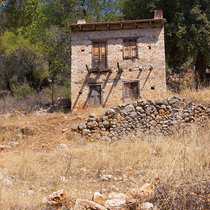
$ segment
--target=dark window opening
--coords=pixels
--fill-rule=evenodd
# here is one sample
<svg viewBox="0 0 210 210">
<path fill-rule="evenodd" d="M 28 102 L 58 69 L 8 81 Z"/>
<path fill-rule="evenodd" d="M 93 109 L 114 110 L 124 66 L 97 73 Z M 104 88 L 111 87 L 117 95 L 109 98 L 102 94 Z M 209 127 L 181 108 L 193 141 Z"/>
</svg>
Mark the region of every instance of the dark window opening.
<svg viewBox="0 0 210 210">
<path fill-rule="evenodd" d="M 139 97 L 139 82 L 137 81 L 133 82 L 127 82 L 123 83 L 123 99 L 138 99 Z"/>
<path fill-rule="evenodd" d="M 106 47 L 106 43 L 102 42 L 96 42 L 94 43 L 93 44 L 92 62 L 92 69 L 96 69 L 105 70 L 107 67 L 107 58 Z"/>
<path fill-rule="evenodd" d="M 94 84 L 90 84 L 92 85 L 89 85 L 88 103 L 89 106 L 94 106 L 103 104 L 102 103 L 102 90 L 101 85 Z"/>
<path fill-rule="evenodd" d="M 153 86 L 152 85 L 151 90 L 155 90 L 155 87 Z"/>
<path fill-rule="evenodd" d="M 123 54 L 123 58 L 126 59 L 133 59 L 138 57 L 137 48 L 136 40 L 134 39 L 126 39 L 125 41 L 124 39 Z"/>
</svg>

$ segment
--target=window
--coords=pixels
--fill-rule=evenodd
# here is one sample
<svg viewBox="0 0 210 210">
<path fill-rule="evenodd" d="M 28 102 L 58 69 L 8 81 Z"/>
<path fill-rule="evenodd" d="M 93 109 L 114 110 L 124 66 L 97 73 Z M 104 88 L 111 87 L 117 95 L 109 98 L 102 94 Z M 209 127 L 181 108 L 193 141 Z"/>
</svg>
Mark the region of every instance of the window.
<svg viewBox="0 0 210 210">
<path fill-rule="evenodd" d="M 133 81 L 135 82 L 124 82 L 123 85 L 123 99 L 138 99 L 139 95 L 139 82 L 137 81 Z"/>
<path fill-rule="evenodd" d="M 93 44 L 92 64 L 92 69 L 96 69 L 105 70 L 106 68 L 106 43 L 104 42 L 96 42 L 94 43 Z"/>
<path fill-rule="evenodd" d="M 124 39 L 123 54 L 123 58 L 126 59 L 131 59 L 136 58 L 138 57 L 137 53 L 137 49 L 136 40 L 134 39 L 126 39 L 125 41 Z"/>
</svg>

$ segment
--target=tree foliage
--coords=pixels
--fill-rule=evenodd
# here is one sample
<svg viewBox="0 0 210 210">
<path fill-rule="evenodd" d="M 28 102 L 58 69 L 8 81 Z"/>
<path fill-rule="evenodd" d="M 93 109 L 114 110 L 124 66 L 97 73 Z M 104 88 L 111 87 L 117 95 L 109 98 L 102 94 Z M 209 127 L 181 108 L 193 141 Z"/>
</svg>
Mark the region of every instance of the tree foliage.
<svg viewBox="0 0 210 210">
<path fill-rule="evenodd" d="M 40 89 L 46 85 L 49 85 L 49 81 L 69 87 L 70 82 L 71 48 L 71 36 L 69 26 L 71 23 L 75 23 L 79 19 L 84 19 L 89 22 L 96 21 L 110 21 L 128 19 L 153 18 L 153 13 L 154 9 L 163 9 L 166 18 L 168 22 L 166 25 L 166 48 L 167 64 L 173 68 L 188 63 L 193 63 L 200 77 L 201 82 L 205 81 L 204 71 L 209 64 L 209 41 L 210 37 L 209 32 L 209 27 L 210 5 L 208 0 L 176 0 L 172 1 L 160 0 L 26 0 L 0 0 L 0 88 L 5 88 L 14 91 L 23 83 L 25 90 L 34 89 Z"/>
<path fill-rule="evenodd" d="M 174 68 L 192 60 L 199 77 L 201 83 L 205 83 L 205 74 L 206 68 L 209 64 L 210 40 L 210 5 L 208 0 L 175 0 L 171 1 L 161 0 L 122 0 L 121 3 L 123 13 L 126 19 L 153 18 L 153 9 L 162 9 L 164 12 L 164 16 L 167 20 L 166 29 L 166 49 L 167 61 L 168 65 Z"/>
</svg>

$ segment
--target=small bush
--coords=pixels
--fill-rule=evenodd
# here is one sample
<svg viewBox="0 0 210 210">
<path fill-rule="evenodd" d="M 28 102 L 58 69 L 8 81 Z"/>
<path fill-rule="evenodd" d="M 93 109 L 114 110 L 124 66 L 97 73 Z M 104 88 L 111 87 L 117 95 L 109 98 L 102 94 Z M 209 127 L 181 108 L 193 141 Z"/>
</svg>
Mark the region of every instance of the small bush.
<svg viewBox="0 0 210 210">
<path fill-rule="evenodd" d="M 13 93 L 16 98 L 19 99 L 20 97 L 24 97 L 30 94 L 31 90 L 31 88 L 27 82 L 25 82 L 22 84 L 18 83 L 17 85 L 13 85 L 12 88 Z"/>
</svg>

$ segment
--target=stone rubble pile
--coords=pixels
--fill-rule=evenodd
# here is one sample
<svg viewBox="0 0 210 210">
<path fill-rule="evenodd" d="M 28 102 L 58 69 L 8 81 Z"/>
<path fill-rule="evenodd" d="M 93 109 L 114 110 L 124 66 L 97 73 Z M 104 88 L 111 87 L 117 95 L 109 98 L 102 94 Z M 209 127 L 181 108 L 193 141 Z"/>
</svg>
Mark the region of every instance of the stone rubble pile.
<svg viewBox="0 0 210 210">
<path fill-rule="evenodd" d="M 105 210 L 131 210 L 135 209 L 148 210 L 157 210 L 158 208 L 148 201 L 152 200 L 154 198 L 155 194 L 155 188 L 152 184 L 146 183 L 140 188 L 131 189 L 126 192 L 128 193 L 120 193 L 112 192 L 105 198 L 101 193 L 97 192 L 96 191 L 93 195 L 92 200 L 82 199 L 77 199 L 72 206 L 71 210 L 84 210 L 88 209 Z M 44 199 L 43 202 L 45 204 L 52 207 L 63 206 L 63 205 L 68 206 L 67 198 L 66 194 L 63 190 L 59 190 L 56 192 L 52 193 L 49 197 Z"/>
<path fill-rule="evenodd" d="M 102 138 L 109 140 L 121 139 L 125 135 L 132 133 L 135 135 L 140 132 L 143 133 L 153 131 L 158 132 L 165 135 L 170 134 L 177 131 L 181 128 L 185 128 L 193 124 L 197 124 L 204 125 L 206 121 L 210 115 L 210 108 L 207 108 L 200 104 L 193 103 L 191 99 L 187 98 L 179 98 L 175 96 L 167 99 L 155 100 L 139 100 L 135 102 L 130 104 L 126 104 L 113 107 L 107 110 L 104 116 L 96 117 L 94 113 L 91 113 L 88 118 L 85 122 L 78 125 L 73 125 L 72 130 L 81 134 L 88 137 Z"/>
</svg>

